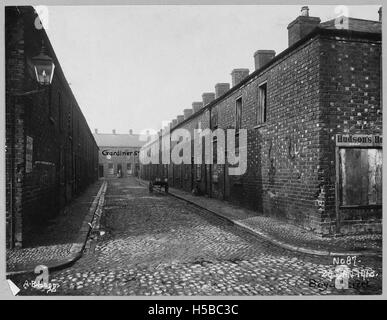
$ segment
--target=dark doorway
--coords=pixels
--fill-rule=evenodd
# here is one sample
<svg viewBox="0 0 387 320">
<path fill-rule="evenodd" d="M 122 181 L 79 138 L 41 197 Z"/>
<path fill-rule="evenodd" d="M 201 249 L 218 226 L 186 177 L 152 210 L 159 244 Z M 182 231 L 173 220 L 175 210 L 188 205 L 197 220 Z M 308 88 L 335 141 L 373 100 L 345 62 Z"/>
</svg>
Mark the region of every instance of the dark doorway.
<svg viewBox="0 0 387 320">
<path fill-rule="evenodd" d="M 103 165 L 99 165 L 99 175 L 100 179 L 102 177 L 104 177 L 104 169 Z"/>
<path fill-rule="evenodd" d="M 195 166 L 194 161 L 194 157 L 191 157 L 191 164 L 190 168 L 191 170 L 190 174 L 191 180 L 191 192 L 194 189 L 195 185 L 194 183 L 195 179 L 195 169 L 194 171 Z"/>
<path fill-rule="evenodd" d="M 117 177 L 120 177 L 118 178 L 122 177 L 122 164 L 117 164 Z"/>
</svg>

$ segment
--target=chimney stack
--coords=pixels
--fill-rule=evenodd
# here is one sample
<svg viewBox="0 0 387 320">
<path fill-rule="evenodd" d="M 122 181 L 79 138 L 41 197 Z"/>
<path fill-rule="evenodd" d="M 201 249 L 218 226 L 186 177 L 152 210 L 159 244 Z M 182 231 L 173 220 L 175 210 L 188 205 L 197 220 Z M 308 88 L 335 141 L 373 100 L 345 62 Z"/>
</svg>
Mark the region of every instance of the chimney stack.
<svg viewBox="0 0 387 320">
<path fill-rule="evenodd" d="M 276 54 L 274 50 L 259 50 L 255 52 L 254 56 L 255 66 L 255 70 L 257 70 L 261 68 L 265 65 L 276 56 L 274 55 Z"/>
<path fill-rule="evenodd" d="M 116 134 L 116 130 L 114 128 L 112 131 L 113 134 Z"/>
<path fill-rule="evenodd" d="M 235 86 L 239 83 L 245 78 L 249 75 L 249 69 L 239 68 L 241 69 L 233 69 L 231 73 L 232 79 L 232 84 L 233 88 Z"/>
<path fill-rule="evenodd" d="M 215 100 L 224 94 L 229 90 L 230 90 L 230 84 L 228 83 L 217 83 L 215 86 Z"/>
<path fill-rule="evenodd" d="M 378 11 L 379 17 L 379 22 L 382 22 L 382 7 L 380 7 Z"/>
<path fill-rule="evenodd" d="M 184 122 L 184 115 L 178 115 L 177 118 L 177 122 L 178 124 L 182 122 L 183 120 Z"/>
<path fill-rule="evenodd" d="M 308 6 L 303 6 L 301 9 L 301 16 L 304 16 L 309 17 L 309 10 Z"/>
<path fill-rule="evenodd" d="M 184 119 L 186 119 L 190 117 L 193 113 L 193 110 L 191 109 L 184 109 L 183 114 L 184 112 Z"/>
<path fill-rule="evenodd" d="M 175 127 L 177 124 L 177 119 L 173 119 L 171 123 L 171 128 Z"/>
<path fill-rule="evenodd" d="M 199 110 L 203 108 L 203 102 L 193 102 L 192 105 L 193 113 L 195 113 L 199 111 Z"/>
<path fill-rule="evenodd" d="M 287 28 L 288 30 L 288 41 L 289 47 L 295 43 L 303 38 L 319 25 L 321 21 L 319 17 L 309 17 L 309 9 L 306 5 L 301 8 L 301 15 L 289 24 Z"/>
<path fill-rule="evenodd" d="M 212 102 L 214 99 L 215 101 L 215 93 L 211 92 L 206 92 L 208 93 L 203 93 L 202 96 L 203 106 L 205 106 Z"/>
<path fill-rule="evenodd" d="M 99 129 L 95 128 L 95 134 L 98 134 L 98 130 Z"/>
</svg>

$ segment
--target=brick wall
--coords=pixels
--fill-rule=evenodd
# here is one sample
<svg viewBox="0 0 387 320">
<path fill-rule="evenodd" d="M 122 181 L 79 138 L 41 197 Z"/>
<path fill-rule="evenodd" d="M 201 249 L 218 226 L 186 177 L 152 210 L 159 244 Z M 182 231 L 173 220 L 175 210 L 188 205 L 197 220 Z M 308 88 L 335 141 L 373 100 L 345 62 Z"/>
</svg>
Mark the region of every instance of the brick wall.
<svg viewBox="0 0 387 320">
<path fill-rule="evenodd" d="M 265 68 L 247 79 L 242 85 L 236 87 L 209 105 L 208 112 L 198 112 L 177 127 L 192 130 L 200 120 L 203 128 L 209 128 L 211 113 L 218 113 L 218 127 L 225 129 L 235 128 L 236 120 L 235 116 L 236 100 L 242 97 L 242 127 L 248 130 L 247 149 L 247 172 L 241 176 L 228 176 L 228 165 L 207 166 L 199 184 L 202 192 L 213 197 L 226 200 L 254 210 L 259 214 L 274 216 L 322 234 L 330 234 L 335 233 L 336 214 L 335 210 L 335 133 L 362 133 L 381 134 L 382 124 L 380 105 L 380 60 L 380 42 L 370 41 L 366 35 L 358 39 L 347 35 L 344 39 L 336 36 L 330 36 L 324 33 L 307 39 L 301 44 L 286 51 Z M 360 224 L 367 230 L 380 230 L 381 209 L 369 208 L 369 209 L 342 210 L 342 233 L 362 230 Z M 267 82 L 267 109 L 266 122 L 262 124 L 257 121 L 258 91 L 259 85 Z M 174 170 L 169 180 L 172 186 L 189 191 L 188 185 L 176 178 L 177 165 L 170 165 Z M 213 179 L 215 171 L 218 179 Z M 192 172 L 188 165 L 186 171 Z"/>
<path fill-rule="evenodd" d="M 343 37 L 325 37 L 321 42 L 320 57 L 321 61 L 320 76 L 320 84 L 321 90 L 320 103 L 321 107 L 320 120 L 322 125 L 320 135 L 320 145 L 323 156 L 320 160 L 320 176 L 321 186 L 325 193 L 323 199 L 326 205 L 321 215 L 322 223 L 322 228 L 325 233 L 329 232 L 336 220 L 335 205 L 335 134 L 382 134 L 381 85 L 381 41 L 356 38 L 347 39 Z M 341 233 L 375 230 L 380 232 L 381 228 L 382 207 L 377 208 L 340 209 L 342 224 Z"/>
<path fill-rule="evenodd" d="M 21 203 L 22 187 L 22 182 L 20 178 L 20 171 L 24 162 L 24 113 L 24 109 L 19 98 L 14 95 L 23 91 L 23 82 L 19 79 L 23 79 L 25 71 L 24 64 L 24 21 L 18 18 L 17 13 L 11 11 L 6 17 L 7 21 L 6 38 L 6 46 L 5 55 L 7 63 L 5 68 L 7 93 L 6 98 L 6 217 L 7 247 L 9 247 L 14 243 L 20 243 L 22 238 L 22 207 Z M 12 88 L 12 95 L 8 94 L 8 88 Z"/>
<path fill-rule="evenodd" d="M 317 119 L 315 115 L 318 111 L 319 98 L 318 94 L 319 80 L 318 74 L 319 68 L 319 43 L 318 39 L 313 39 L 287 55 L 219 103 L 219 127 L 227 129 L 235 127 L 235 100 L 241 96 L 243 102 L 242 121 L 242 127 L 248 130 L 247 153 L 248 164 L 247 171 L 242 177 L 225 176 L 226 189 L 220 182 L 217 193 L 222 194 L 222 186 L 226 193 L 226 199 L 269 215 L 295 222 L 300 225 L 315 226 L 317 217 L 314 206 L 314 196 L 318 185 L 316 173 L 319 155 L 318 146 L 318 134 Z M 258 86 L 267 81 L 267 122 L 259 125 L 257 121 Z"/>
<path fill-rule="evenodd" d="M 82 191 L 97 178 L 98 148 L 85 119 L 73 95 L 45 32 L 35 29 L 34 24 L 36 17 L 31 7 L 7 7 L 6 12 L 6 24 L 7 46 L 6 52 L 7 88 L 6 118 L 7 126 L 7 221 L 8 245 L 28 245 L 30 231 L 57 214 L 63 206 Z M 55 65 L 55 71 L 51 86 L 38 87 L 31 64 L 31 57 L 36 56 L 40 50 L 42 36 L 47 50 L 47 54 L 53 58 Z M 27 168 L 27 149 L 32 144 L 32 169 Z"/>
</svg>

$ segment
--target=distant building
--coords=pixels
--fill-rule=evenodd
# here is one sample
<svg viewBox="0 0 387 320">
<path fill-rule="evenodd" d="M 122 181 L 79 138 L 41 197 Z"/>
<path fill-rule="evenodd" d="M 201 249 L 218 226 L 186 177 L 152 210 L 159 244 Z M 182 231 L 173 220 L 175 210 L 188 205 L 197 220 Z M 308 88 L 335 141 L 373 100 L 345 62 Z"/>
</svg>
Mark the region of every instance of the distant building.
<svg viewBox="0 0 387 320">
<path fill-rule="evenodd" d="M 115 130 L 110 133 L 98 133 L 97 128 L 93 134 L 99 148 L 99 157 L 98 174 L 100 178 L 119 177 L 138 176 L 139 168 L 139 150 L 146 141 L 140 141 L 140 134 L 133 134 L 132 130 L 130 130 L 129 134 L 117 134 Z"/>
</svg>

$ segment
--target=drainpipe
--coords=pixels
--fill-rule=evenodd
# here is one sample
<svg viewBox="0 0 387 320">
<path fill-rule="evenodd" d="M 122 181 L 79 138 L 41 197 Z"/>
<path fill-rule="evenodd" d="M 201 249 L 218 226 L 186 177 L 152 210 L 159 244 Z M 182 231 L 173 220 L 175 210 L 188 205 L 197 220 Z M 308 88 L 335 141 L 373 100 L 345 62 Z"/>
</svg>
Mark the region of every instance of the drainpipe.
<svg viewBox="0 0 387 320">
<path fill-rule="evenodd" d="M 11 145 L 11 164 L 10 195 L 10 199 L 9 203 L 10 207 L 10 225 L 9 223 L 10 229 L 10 247 L 12 250 L 15 246 L 15 242 L 14 225 L 15 221 L 14 204 L 14 195 L 15 175 L 15 171 L 14 173 L 15 167 L 15 145 L 16 123 L 16 110 L 15 112 L 16 104 L 16 97 L 15 95 L 12 99 L 12 122 Z"/>
</svg>

